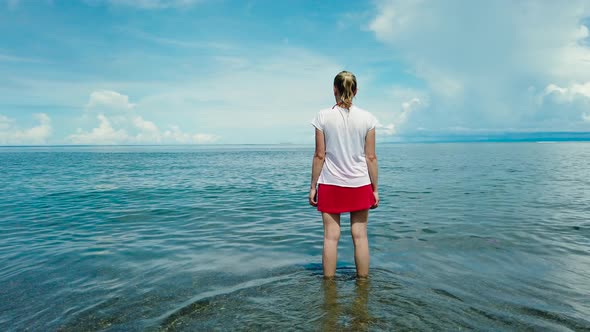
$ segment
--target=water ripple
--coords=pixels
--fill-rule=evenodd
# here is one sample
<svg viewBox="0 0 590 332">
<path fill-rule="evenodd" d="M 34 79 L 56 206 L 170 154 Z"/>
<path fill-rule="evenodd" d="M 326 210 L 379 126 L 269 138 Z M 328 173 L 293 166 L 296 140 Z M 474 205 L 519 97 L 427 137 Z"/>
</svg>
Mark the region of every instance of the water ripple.
<svg viewBox="0 0 590 332">
<path fill-rule="evenodd" d="M 590 307 L 587 297 L 590 291 L 590 194 L 586 162 L 590 159 L 590 144 L 416 144 L 379 146 L 381 207 L 371 212 L 369 231 L 371 247 L 371 276 L 367 282 L 356 280 L 348 216 L 343 217 L 337 279 L 324 282 L 321 268 L 322 224 L 318 213 L 306 204 L 311 149 L 306 147 L 230 147 L 217 149 L 192 147 L 0 148 L 0 169 L 6 176 L 0 186 L 0 330 L 166 330 L 265 330 L 590 330 Z"/>
</svg>

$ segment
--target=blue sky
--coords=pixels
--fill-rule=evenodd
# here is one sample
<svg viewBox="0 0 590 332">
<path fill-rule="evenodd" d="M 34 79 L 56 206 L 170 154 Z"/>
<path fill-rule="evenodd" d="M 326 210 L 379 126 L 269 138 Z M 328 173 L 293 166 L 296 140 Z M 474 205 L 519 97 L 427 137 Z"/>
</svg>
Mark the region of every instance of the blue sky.
<svg viewBox="0 0 590 332">
<path fill-rule="evenodd" d="M 336 73 L 344 69 L 356 73 L 360 89 L 355 103 L 375 114 L 380 122 L 379 141 L 402 141 L 414 137 L 473 136 L 539 132 L 590 132 L 590 3 L 586 1 L 385 1 L 320 1 L 114 0 L 59 1 L 39 0 L 0 0 L 0 145 L 27 144 L 101 144 L 312 143 L 313 129 L 308 123 L 319 109 L 333 105 L 331 82 Z"/>
</svg>

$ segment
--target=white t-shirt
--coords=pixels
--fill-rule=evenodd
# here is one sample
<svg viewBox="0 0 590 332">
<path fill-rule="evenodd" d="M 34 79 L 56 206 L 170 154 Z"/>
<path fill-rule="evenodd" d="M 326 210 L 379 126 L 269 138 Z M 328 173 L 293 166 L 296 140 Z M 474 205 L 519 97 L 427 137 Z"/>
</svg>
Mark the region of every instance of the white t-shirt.
<svg viewBox="0 0 590 332">
<path fill-rule="evenodd" d="M 317 183 L 335 185 L 345 187 L 360 187 L 371 183 L 365 156 L 365 139 L 368 132 L 376 127 L 378 121 L 371 113 L 353 105 L 349 110 L 338 106 L 320 111 L 311 123 L 316 128 L 324 133 L 326 149 L 325 161 Z"/>
</svg>

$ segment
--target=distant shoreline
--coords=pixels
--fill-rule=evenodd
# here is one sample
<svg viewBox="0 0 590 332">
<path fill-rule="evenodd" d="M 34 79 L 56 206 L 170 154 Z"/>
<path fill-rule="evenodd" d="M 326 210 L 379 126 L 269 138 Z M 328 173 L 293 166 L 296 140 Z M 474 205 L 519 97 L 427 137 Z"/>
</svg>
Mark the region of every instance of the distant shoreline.
<svg viewBox="0 0 590 332">
<path fill-rule="evenodd" d="M 590 132 L 506 132 L 508 133 L 470 134 L 463 135 L 451 133 L 425 133 L 421 135 L 406 135 L 392 136 L 378 135 L 378 144 L 402 144 L 425 143 L 431 144 L 440 143 L 553 143 L 576 142 L 590 142 Z M 77 144 L 68 144 L 4 145 L 0 144 L 0 147 L 108 147 L 167 147 L 257 147 L 266 146 L 295 147 L 314 146 L 311 138 L 310 141 L 305 143 L 300 143 L 284 141 L 280 143 L 218 143 L 196 144 L 85 144 L 81 145 Z"/>
<path fill-rule="evenodd" d="M 213 148 L 218 147 L 222 148 L 239 147 L 290 147 L 294 148 L 303 147 L 313 147 L 313 144 L 286 144 L 260 143 L 258 144 L 137 144 L 129 145 L 131 144 L 95 145 L 54 145 L 50 144 L 44 145 L 0 145 L 0 148 L 89 148 L 106 147 L 110 148 L 123 147 L 176 147 L 180 148 L 185 147 L 187 148 L 192 147 Z M 536 139 L 524 140 L 501 140 L 434 140 L 430 141 L 426 140 L 406 141 L 378 142 L 378 144 L 390 145 L 405 144 L 450 144 L 473 143 L 543 143 L 547 144 L 556 143 L 589 143 L 590 139 L 563 139 L 541 140 Z"/>
</svg>

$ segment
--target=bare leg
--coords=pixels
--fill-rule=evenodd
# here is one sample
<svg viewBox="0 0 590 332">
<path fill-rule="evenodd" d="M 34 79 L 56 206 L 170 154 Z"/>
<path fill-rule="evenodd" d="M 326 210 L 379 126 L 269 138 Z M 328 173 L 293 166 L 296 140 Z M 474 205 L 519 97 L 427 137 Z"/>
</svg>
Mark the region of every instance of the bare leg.
<svg viewBox="0 0 590 332">
<path fill-rule="evenodd" d="M 340 214 L 322 213 L 322 216 L 324 228 L 324 237 L 323 254 L 322 258 L 324 277 L 326 278 L 330 278 L 334 277 L 336 271 L 337 255 L 338 243 L 340 236 Z"/>
<path fill-rule="evenodd" d="M 367 232 L 367 227 L 369 210 L 351 212 L 351 233 L 354 245 L 354 255 L 357 274 L 358 277 L 367 277 L 369 272 L 369 263 L 370 259 Z"/>
</svg>

